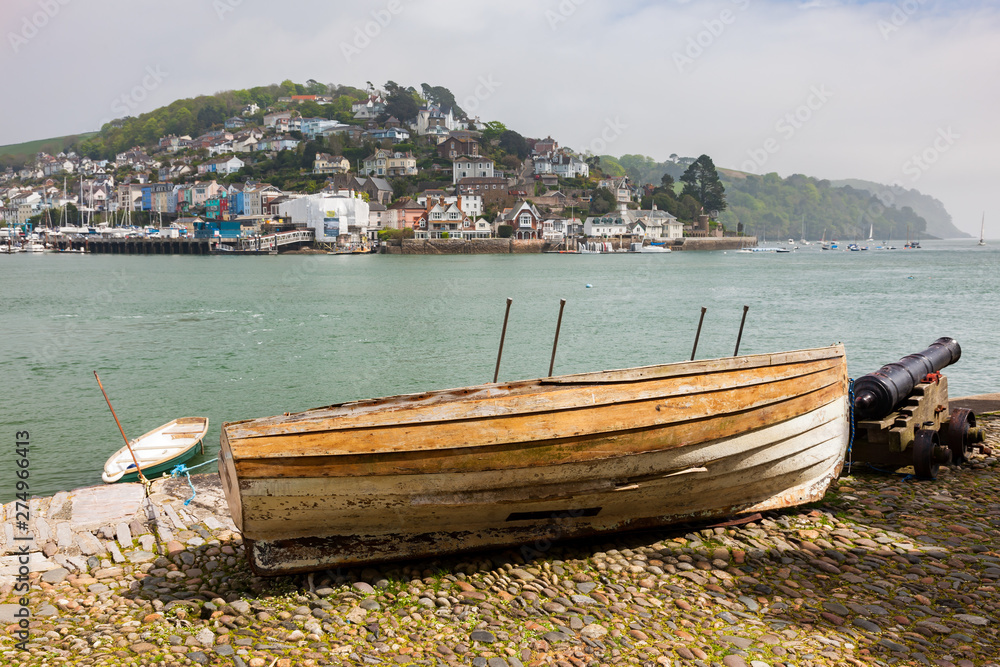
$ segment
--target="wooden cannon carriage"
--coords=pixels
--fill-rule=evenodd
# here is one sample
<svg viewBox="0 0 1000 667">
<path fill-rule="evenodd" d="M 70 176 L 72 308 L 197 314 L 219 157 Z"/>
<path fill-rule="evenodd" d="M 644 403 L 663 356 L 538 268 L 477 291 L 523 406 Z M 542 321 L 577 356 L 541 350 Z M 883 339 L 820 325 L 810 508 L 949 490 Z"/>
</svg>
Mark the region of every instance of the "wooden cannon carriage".
<svg viewBox="0 0 1000 667">
<path fill-rule="evenodd" d="M 977 426 L 975 414 L 967 408 L 949 410 L 948 380 L 940 371 L 959 360 L 962 350 L 953 338 L 940 338 L 922 352 L 907 356 L 855 381 L 853 385 L 855 432 L 851 453 L 853 462 L 867 462 L 880 468 L 891 470 L 912 465 L 917 477 L 924 479 L 936 479 L 941 464 L 959 465 L 967 460 L 967 454 L 977 449 L 989 455 L 989 449 L 981 444 L 984 440 L 983 430 Z"/>
</svg>

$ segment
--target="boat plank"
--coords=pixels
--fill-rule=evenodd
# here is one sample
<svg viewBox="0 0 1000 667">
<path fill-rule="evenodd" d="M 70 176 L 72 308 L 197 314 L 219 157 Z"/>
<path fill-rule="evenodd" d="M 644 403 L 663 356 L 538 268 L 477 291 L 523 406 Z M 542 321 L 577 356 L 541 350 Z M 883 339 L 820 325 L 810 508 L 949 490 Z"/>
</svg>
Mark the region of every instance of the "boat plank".
<svg viewBox="0 0 1000 667">
<path fill-rule="evenodd" d="M 823 474 L 839 462 L 829 449 L 813 447 L 791 456 L 786 449 L 774 454 L 761 453 L 755 466 L 688 476 L 670 476 L 646 480 L 623 492 L 600 488 L 583 490 L 560 497 L 535 500 L 523 497 L 506 500 L 486 495 L 447 507 L 434 503 L 413 503 L 408 495 L 373 494 L 362 498 L 340 495 L 321 499 L 311 496 L 299 499 L 292 497 L 256 496 L 247 508 L 252 508 L 255 519 L 242 530 L 252 540 L 266 537 L 295 538 L 313 534 L 318 520 L 329 533 L 351 535 L 356 533 L 392 535 L 418 527 L 420 532 L 450 532 L 508 526 L 511 515 L 526 514 L 535 521 L 547 522 L 550 514 L 584 512 L 588 509 L 601 508 L 588 521 L 594 524 L 603 524 L 609 528 L 631 516 L 655 516 L 706 512 L 719 505 L 730 506 L 742 501 L 751 504 L 762 502 L 784 489 Z"/>
<path fill-rule="evenodd" d="M 318 521 L 326 531 L 343 519 L 346 529 L 380 520 L 379 516 L 409 512 L 417 505 L 435 508 L 437 513 L 457 503 L 466 505 L 472 497 L 487 505 L 504 502 L 521 502 L 521 510 L 549 506 L 559 498 L 549 497 L 570 491 L 579 495 L 587 491 L 616 495 L 616 488 L 638 484 L 644 487 L 669 479 L 674 488 L 684 489 L 689 482 L 707 491 L 707 481 L 721 475 L 740 476 L 739 467 L 750 464 L 758 468 L 751 476 L 765 478 L 784 467 L 792 468 L 825 456 L 832 464 L 842 461 L 847 442 L 846 399 L 816 411 L 816 416 L 805 415 L 759 431 L 671 450 L 623 457 L 594 466 L 585 463 L 546 466 L 523 470 L 487 470 L 459 475 L 432 472 L 425 475 L 398 475 L 394 477 L 257 479 L 241 481 L 242 500 L 253 519 L 240 528 L 254 537 L 272 530 L 291 530 L 291 524 L 283 527 L 269 522 L 262 533 L 256 528 L 266 516 L 280 523 L 291 516 Z M 695 470 L 686 481 L 672 473 Z M 582 483 L 576 489 L 571 488 L 575 481 Z M 510 493 L 519 487 L 523 494 Z"/>
<path fill-rule="evenodd" d="M 411 504 L 454 504 L 486 494 L 493 498 L 512 496 L 538 500 L 581 489 L 596 488 L 608 489 L 680 474 L 698 476 L 703 472 L 713 475 L 734 470 L 736 465 L 749 466 L 770 463 L 816 447 L 836 449 L 835 440 L 844 436 L 844 430 L 837 424 L 830 422 L 820 427 L 768 442 L 769 437 L 780 438 L 777 427 L 769 433 L 759 433 L 757 438 L 732 438 L 686 448 L 625 457 L 597 466 L 584 463 L 538 467 L 527 470 L 487 470 L 469 473 L 457 477 L 446 473 L 429 473 L 422 475 L 340 478 L 334 482 L 320 478 L 265 479 L 249 480 L 243 483 L 243 493 L 249 499 L 257 496 L 305 498 L 310 496 L 325 497 L 331 494 L 346 498 L 379 497 L 411 497 Z M 313 503 L 318 501 L 314 498 L 303 502 Z"/>
<path fill-rule="evenodd" d="M 735 370 L 746 370 L 774 366 L 797 364 L 828 359 L 837 359 L 844 356 L 843 346 L 839 344 L 827 347 L 803 350 L 684 362 L 626 369 L 591 372 L 547 378 L 542 382 L 562 384 L 580 384 L 626 382 L 657 378 L 667 378 L 691 375 L 706 375 Z"/>
<path fill-rule="evenodd" d="M 614 456 L 613 448 L 607 448 L 604 459 L 580 459 L 567 462 L 557 461 L 540 464 L 526 456 L 517 460 L 505 459 L 506 465 L 493 466 L 481 464 L 457 471 L 450 465 L 424 465 L 422 474 L 412 475 L 410 469 L 398 466 L 383 471 L 385 476 L 393 475 L 395 487 L 423 494 L 446 488 L 456 493 L 472 492 L 480 489 L 501 488 L 524 484 L 526 479 L 532 484 L 559 483 L 575 479 L 603 479 L 615 482 L 658 474 L 667 474 L 703 466 L 730 455 L 735 451 L 752 450 L 766 445 L 770 442 L 808 436 L 824 442 L 845 431 L 842 422 L 845 411 L 842 401 L 837 401 L 807 414 L 755 431 L 730 435 L 720 431 L 718 439 L 700 443 L 693 440 L 671 449 L 649 450 L 627 456 Z M 321 495 L 326 493 L 319 468 L 306 468 L 298 475 L 288 475 L 265 478 L 243 477 L 242 492 L 247 497 L 258 494 L 289 494 L 300 496 L 309 493 Z M 345 489 L 352 494 L 363 494 L 374 488 L 385 490 L 373 476 L 350 476 L 328 475 L 338 477 L 336 489 Z"/>
<path fill-rule="evenodd" d="M 596 523 L 589 520 L 586 514 L 571 508 L 556 512 L 546 521 L 484 529 L 432 533 L 414 532 L 411 526 L 402 526 L 403 530 L 392 536 L 356 534 L 292 539 L 247 539 L 247 552 L 253 569 L 259 574 L 270 575 L 319 569 L 325 567 L 417 558 L 443 553 L 459 553 L 491 548 L 524 545 L 520 552 L 528 559 L 536 552 L 533 546 L 571 537 L 586 537 L 614 531 L 654 528 L 688 520 L 702 520 L 728 517 L 734 514 L 788 506 L 821 499 L 831 479 L 828 472 L 819 469 L 816 476 L 796 484 L 794 480 L 787 481 L 794 486 L 782 491 L 775 505 L 775 496 L 754 505 L 740 499 L 730 505 L 719 505 L 703 511 L 693 511 L 683 506 L 673 513 L 656 516 L 639 516 L 630 513 L 617 523 Z"/>
<path fill-rule="evenodd" d="M 564 410 L 582 407 L 581 396 L 588 398 L 588 407 L 630 401 L 662 399 L 714 391 L 734 384 L 734 373 L 727 372 L 713 375 L 677 378 L 637 380 L 641 385 L 625 389 L 619 385 L 587 384 L 562 384 L 544 391 L 527 395 L 513 394 L 476 398 L 466 395 L 463 400 L 433 405 L 399 405 L 393 411 L 387 403 L 383 412 L 353 414 L 341 410 L 333 413 L 323 408 L 293 415 L 230 423 L 225 426 L 234 440 L 280 434 L 291 431 L 301 433 L 408 424 L 420 424 L 477 417 L 491 418 L 511 415 Z M 803 364 L 753 368 L 739 375 L 741 385 L 764 384 L 837 368 L 837 359 L 820 359 Z"/>
<path fill-rule="evenodd" d="M 798 397 L 735 419 L 726 414 L 624 433 L 557 440 L 544 440 L 509 442 L 489 447 L 477 446 L 448 450 L 420 450 L 371 454 L 357 454 L 243 458 L 234 464 L 240 479 L 296 477 L 340 477 L 430 473 L 439 472 L 468 474 L 476 471 L 517 469 L 577 462 L 601 463 L 632 454 L 674 449 L 744 434 L 750 435 L 759 429 L 786 422 L 797 415 L 808 413 L 799 419 L 812 419 L 811 415 L 821 414 L 828 419 L 829 412 L 818 412 L 826 406 L 833 409 L 838 395 L 837 387 L 830 386 L 813 395 Z"/>
<path fill-rule="evenodd" d="M 570 438 L 584 438 L 621 431 L 662 426 L 676 422 L 706 419 L 714 415 L 726 415 L 746 429 L 758 427 L 756 408 L 779 405 L 790 396 L 817 394 L 817 400 L 824 402 L 832 398 L 824 389 L 842 392 L 847 386 L 842 371 L 833 370 L 748 388 L 741 387 L 663 400 L 658 399 L 539 414 L 513 415 L 500 418 L 472 418 L 459 422 L 428 423 L 417 427 L 407 424 L 364 430 L 294 433 L 269 437 L 238 440 L 230 433 L 230 443 L 235 457 L 274 458 L 305 456 L 395 452 L 420 449 L 435 450 Z M 740 409 L 731 413 L 735 405 Z"/>
</svg>

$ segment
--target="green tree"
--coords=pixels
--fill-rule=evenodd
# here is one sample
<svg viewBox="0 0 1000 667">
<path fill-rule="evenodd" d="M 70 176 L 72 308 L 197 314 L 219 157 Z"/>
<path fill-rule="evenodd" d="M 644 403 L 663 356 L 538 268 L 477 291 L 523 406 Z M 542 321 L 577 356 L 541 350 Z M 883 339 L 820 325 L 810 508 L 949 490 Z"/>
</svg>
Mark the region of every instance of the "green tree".
<svg viewBox="0 0 1000 667">
<path fill-rule="evenodd" d="M 502 134 L 507 131 L 506 125 L 498 121 L 491 121 L 486 123 L 485 122 L 486 127 L 482 134 L 484 142 L 489 143 L 499 139 Z"/>
<path fill-rule="evenodd" d="M 618 160 L 611 156 L 600 156 L 600 169 L 609 177 L 619 178 L 626 175 L 626 170 Z"/>
<path fill-rule="evenodd" d="M 304 118 L 309 118 L 322 117 L 327 110 L 324 105 L 322 105 L 310 100 L 302 103 L 299 107 L 300 112 Z"/>
<path fill-rule="evenodd" d="M 210 98 L 197 113 L 196 117 L 199 125 L 199 129 L 203 132 L 215 125 L 222 124 L 226 117 L 226 111 L 222 103 L 212 98 Z"/>
<path fill-rule="evenodd" d="M 528 154 L 527 142 L 523 136 L 516 132 L 511 130 L 506 130 L 500 134 L 498 147 L 506 152 L 513 155 L 517 155 L 519 159 L 524 160 Z"/>
<path fill-rule="evenodd" d="M 317 95 L 325 95 L 328 91 L 327 85 L 320 83 L 313 79 L 306 80 L 306 94 Z"/>
<path fill-rule="evenodd" d="M 702 205 L 706 211 L 724 211 L 727 206 L 724 187 L 719 177 L 714 164 L 709 156 L 703 154 L 686 169 L 680 180 L 683 184 L 682 196 L 689 195 Z"/>
<path fill-rule="evenodd" d="M 419 110 L 419 106 L 411 93 L 397 86 L 389 95 L 387 100 L 385 113 L 386 117 L 394 116 L 403 123 L 409 123 L 415 119 Z"/>
<path fill-rule="evenodd" d="M 701 210 L 701 205 L 692 195 L 684 194 L 681 198 L 677 205 L 676 212 L 672 213 L 680 220 L 687 221 L 694 221 Z"/>
<path fill-rule="evenodd" d="M 500 225 L 497 229 L 497 236 L 500 238 L 512 238 L 514 229 L 512 225 Z"/>
<path fill-rule="evenodd" d="M 593 215 L 603 215 L 615 209 L 617 205 L 616 197 L 609 189 L 603 188 L 595 188 L 592 193 L 589 211 Z"/>
<path fill-rule="evenodd" d="M 453 94 L 449 89 L 442 86 L 430 86 L 426 83 L 422 83 L 421 88 L 425 99 L 432 100 L 438 104 L 443 108 L 451 108 L 455 118 L 463 118 L 467 115 L 458 105 Z"/>
</svg>

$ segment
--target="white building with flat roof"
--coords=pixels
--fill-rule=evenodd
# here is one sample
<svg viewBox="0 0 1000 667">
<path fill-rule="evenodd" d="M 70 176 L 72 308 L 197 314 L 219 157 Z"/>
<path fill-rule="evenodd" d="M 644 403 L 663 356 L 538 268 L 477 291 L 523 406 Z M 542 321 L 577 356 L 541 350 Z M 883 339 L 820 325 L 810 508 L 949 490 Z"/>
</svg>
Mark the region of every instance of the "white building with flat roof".
<svg viewBox="0 0 1000 667">
<path fill-rule="evenodd" d="M 313 229 L 318 242 L 343 244 L 360 242 L 366 235 L 370 220 L 369 204 L 353 191 L 340 191 L 336 194 L 324 193 L 308 195 L 279 204 L 279 216 L 290 218 L 293 224 L 307 226 Z"/>
</svg>

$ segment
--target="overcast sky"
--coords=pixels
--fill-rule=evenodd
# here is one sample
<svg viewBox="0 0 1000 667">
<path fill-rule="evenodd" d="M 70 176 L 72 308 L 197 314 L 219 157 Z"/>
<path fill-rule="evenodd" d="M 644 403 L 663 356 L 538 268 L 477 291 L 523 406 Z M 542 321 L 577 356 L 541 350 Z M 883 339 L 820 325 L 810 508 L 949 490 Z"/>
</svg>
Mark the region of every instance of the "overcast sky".
<svg viewBox="0 0 1000 667">
<path fill-rule="evenodd" d="M 987 236 L 1000 237 L 1000 208 L 986 199 L 996 191 L 1000 106 L 1000 9 L 994 1 L 693 0 L 508 0 L 488 3 L 445 0 L 379 0 L 372 2 L 229 0 L 1 0 L 0 19 L 5 43 L 0 48 L 4 97 L 0 145 L 92 130 L 126 110 L 136 115 L 184 97 L 291 80 L 365 86 L 364 82 L 443 85 L 454 93 L 460 105 L 487 120 L 499 120 L 528 137 L 551 135 L 564 146 L 614 155 L 641 153 L 662 161 L 674 152 L 683 156 L 711 155 L 717 166 L 785 176 L 796 173 L 831 179 L 856 177 L 913 188 L 941 199 L 959 228 L 977 235 L 981 213 L 987 212 Z"/>
</svg>

